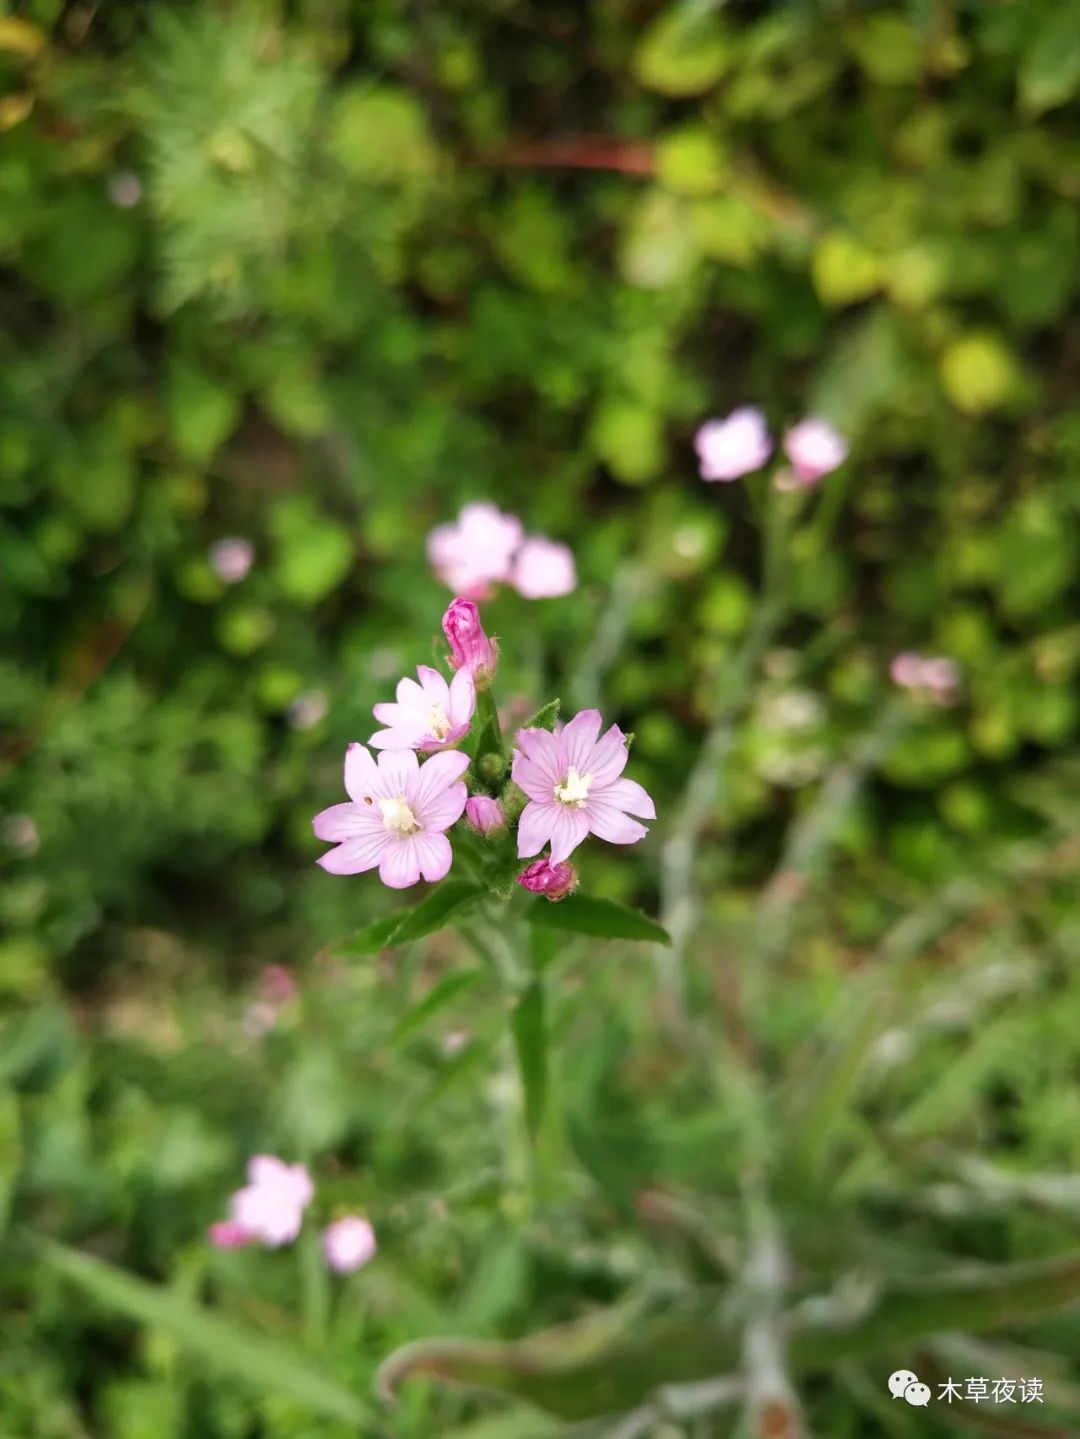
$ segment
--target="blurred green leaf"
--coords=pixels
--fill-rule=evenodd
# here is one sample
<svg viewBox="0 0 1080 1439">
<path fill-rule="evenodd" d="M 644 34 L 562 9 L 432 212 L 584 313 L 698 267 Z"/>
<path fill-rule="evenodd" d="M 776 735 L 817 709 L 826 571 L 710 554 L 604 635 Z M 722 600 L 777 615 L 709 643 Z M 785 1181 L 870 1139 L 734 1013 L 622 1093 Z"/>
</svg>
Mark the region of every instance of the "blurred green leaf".
<svg viewBox="0 0 1080 1439">
<path fill-rule="evenodd" d="M 558 901 L 537 900 L 529 909 L 527 917 L 531 924 L 550 929 L 567 931 L 605 939 L 618 939 L 669 944 L 670 936 L 662 926 L 639 912 L 614 901 L 576 893 Z"/>
<path fill-rule="evenodd" d="M 544 991 L 540 980 L 535 978 L 517 999 L 511 1014 L 511 1024 L 524 1096 L 526 1123 L 529 1134 L 535 1139 L 543 1120 L 547 1101 L 548 1078 L 547 1041 L 545 1018 Z"/>
<path fill-rule="evenodd" d="M 697 95 L 711 88 L 725 72 L 733 59 L 733 48 L 730 37 L 712 6 L 696 5 L 678 0 L 653 21 L 639 42 L 634 63 L 635 73 L 642 85 L 666 95 L 681 96 Z"/>
<path fill-rule="evenodd" d="M 147 1283 L 95 1258 L 47 1241 L 39 1241 L 43 1263 L 103 1305 L 118 1310 L 134 1322 L 162 1330 L 186 1350 L 249 1385 L 261 1394 L 283 1394 L 315 1413 L 357 1424 L 365 1420 L 366 1405 L 346 1388 L 284 1346 L 254 1334 L 176 1292 Z"/>
<path fill-rule="evenodd" d="M 1060 0 L 1036 19 L 1034 14 L 1029 43 L 1022 57 L 1017 78 L 1020 101 L 1024 109 L 1033 115 L 1069 102 L 1080 90 L 1080 6 L 1067 0 Z"/>
<path fill-rule="evenodd" d="M 398 1044 L 410 1037 L 475 984 L 480 977 L 480 971 L 467 971 L 449 975 L 434 985 L 424 997 L 404 1014 L 393 1031 L 392 1042 Z"/>
</svg>

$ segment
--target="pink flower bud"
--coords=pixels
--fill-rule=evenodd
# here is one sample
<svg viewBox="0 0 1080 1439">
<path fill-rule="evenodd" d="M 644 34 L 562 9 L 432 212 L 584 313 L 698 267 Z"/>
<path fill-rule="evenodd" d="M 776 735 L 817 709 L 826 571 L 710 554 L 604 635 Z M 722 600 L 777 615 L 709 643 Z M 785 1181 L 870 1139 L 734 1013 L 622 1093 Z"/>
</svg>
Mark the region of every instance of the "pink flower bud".
<svg viewBox="0 0 1080 1439">
<path fill-rule="evenodd" d="M 215 1247 L 221 1249 L 235 1249 L 243 1247 L 252 1242 L 254 1237 L 238 1223 L 232 1220 L 226 1220 L 213 1223 L 209 1227 L 208 1234 L 211 1244 Z"/>
<path fill-rule="evenodd" d="M 477 689 L 486 689 L 494 678 L 498 659 L 497 645 L 485 634 L 476 604 L 470 600 L 460 597 L 453 599 L 443 618 L 443 628 L 451 647 L 449 664 L 455 671 L 463 669 L 471 676 Z"/>
<path fill-rule="evenodd" d="M 486 834 L 506 828 L 506 819 L 499 801 L 488 796 L 477 795 L 469 798 L 465 806 L 465 815 L 467 823 L 474 829 L 482 834 Z"/>
<path fill-rule="evenodd" d="M 534 861 L 517 876 L 517 881 L 522 887 L 531 892 L 544 895 L 548 899 L 554 901 L 563 899 L 577 887 L 578 877 L 573 866 L 567 862 L 552 863 L 547 858 Z"/>
<path fill-rule="evenodd" d="M 351 1273 L 361 1268 L 373 1258 L 377 1250 L 377 1245 L 374 1231 L 369 1221 L 357 1216 L 347 1216 L 328 1226 L 323 1234 L 323 1249 L 329 1267 L 336 1272 L 343 1274 Z"/>
</svg>

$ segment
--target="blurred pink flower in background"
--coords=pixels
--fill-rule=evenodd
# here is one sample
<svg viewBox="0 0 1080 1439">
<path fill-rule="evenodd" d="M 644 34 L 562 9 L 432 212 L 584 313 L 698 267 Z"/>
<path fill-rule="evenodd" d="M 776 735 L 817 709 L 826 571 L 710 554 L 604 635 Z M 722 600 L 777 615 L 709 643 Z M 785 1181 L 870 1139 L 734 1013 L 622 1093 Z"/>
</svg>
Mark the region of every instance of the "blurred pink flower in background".
<svg viewBox="0 0 1080 1439">
<path fill-rule="evenodd" d="M 497 647 L 484 630 L 476 604 L 468 599 L 458 596 L 451 603 L 444 615 L 442 625 L 451 649 L 448 661 L 452 669 L 468 673 L 478 689 L 487 688 L 496 674 L 498 658 Z"/>
<path fill-rule="evenodd" d="M 955 702 L 961 676 L 960 668 L 954 660 L 944 656 L 926 657 L 910 652 L 904 652 L 895 656 L 890 665 L 890 678 L 900 687 L 914 692 L 941 706 L 948 706 Z"/>
<path fill-rule="evenodd" d="M 358 1216 L 347 1216 L 329 1225 L 323 1233 L 323 1249 L 329 1267 L 337 1273 L 345 1274 L 354 1272 L 370 1262 L 377 1252 L 377 1243 L 373 1228 L 368 1221 Z"/>
<path fill-rule="evenodd" d="M 110 201 L 117 207 L 127 209 L 138 205 L 143 195 L 143 185 L 139 176 L 132 170 L 122 170 L 113 174 L 106 183 L 106 192 Z"/>
<path fill-rule="evenodd" d="M 461 778 L 470 763 L 466 755 L 450 750 L 431 756 L 421 767 L 413 750 L 382 750 L 376 762 L 366 747 L 354 742 L 347 750 L 345 762 L 345 786 L 351 801 L 329 807 L 312 820 L 316 836 L 337 846 L 316 861 L 329 873 L 343 875 L 365 872 L 378 866 L 380 880 L 390 888 L 406 888 L 423 878 L 431 883 L 443 878 L 451 867 L 452 851 L 444 831 L 462 815 L 468 794 Z"/>
<path fill-rule="evenodd" d="M 31 856 L 37 851 L 40 841 L 40 836 L 37 825 L 31 816 L 23 814 L 15 814 L 6 818 L 0 828 L 0 835 L 8 848 L 27 857 Z"/>
<path fill-rule="evenodd" d="M 252 1242 L 254 1237 L 239 1224 L 231 1220 L 216 1221 L 208 1227 L 208 1235 L 211 1243 L 214 1247 L 222 1249 L 234 1249 L 244 1247 Z"/>
<path fill-rule="evenodd" d="M 369 741 L 373 749 L 415 749 L 426 752 L 445 749 L 457 743 L 468 731 L 476 705 L 476 689 L 471 675 L 467 669 L 458 670 L 449 684 L 443 676 L 429 666 L 417 666 L 418 681 L 405 677 L 397 684 L 395 701 L 374 705 L 373 716 L 388 728 L 374 732 Z"/>
<path fill-rule="evenodd" d="M 469 797 L 465 806 L 465 817 L 471 827 L 481 833 L 489 833 L 506 827 L 506 819 L 499 801 L 491 797 L 483 795 Z"/>
<path fill-rule="evenodd" d="M 568 722 L 558 735 L 539 728 L 518 731 L 511 777 L 530 799 L 521 815 L 518 830 L 518 857 L 530 857 L 550 842 L 552 862 L 564 861 L 590 832 L 607 841 L 620 844 L 635 843 L 647 835 L 646 827 L 628 816 L 632 813 L 648 819 L 656 818 L 653 801 L 640 784 L 620 777 L 628 759 L 626 737 L 615 724 L 600 739 L 601 715 L 597 710 L 584 710 Z"/>
<path fill-rule="evenodd" d="M 811 417 L 804 419 L 787 431 L 782 445 L 791 463 L 796 481 L 803 486 L 812 485 L 841 465 L 847 457 L 848 449 L 845 441 L 835 428 L 825 420 Z"/>
<path fill-rule="evenodd" d="M 280 1006 L 288 1003 L 297 996 L 298 988 L 296 981 L 291 971 L 282 964 L 272 963 L 264 966 L 260 972 L 258 981 L 261 996 L 266 1002 Z"/>
<path fill-rule="evenodd" d="M 540 894 L 553 901 L 563 899 L 576 888 L 578 880 L 577 874 L 573 866 L 567 862 L 551 863 L 547 858 L 536 860 L 517 876 L 517 883 L 530 892 Z"/>
<path fill-rule="evenodd" d="M 320 723 L 327 713 L 328 705 L 326 695 L 320 691 L 307 691 L 297 696 L 290 704 L 287 711 L 287 720 L 291 728 L 302 731 L 311 729 Z"/>
<path fill-rule="evenodd" d="M 512 583 L 526 599 L 534 599 L 562 597 L 572 592 L 576 586 L 576 573 L 573 555 L 566 545 L 540 537 L 530 537 L 523 543 L 514 560 Z"/>
<path fill-rule="evenodd" d="M 452 590 L 467 598 L 476 600 L 490 598 L 493 583 L 509 581 L 513 556 L 521 543 L 524 534 L 520 520 L 499 510 L 495 505 L 485 502 L 474 502 L 464 506 L 455 524 L 440 525 L 430 533 L 427 543 L 429 561 L 439 578 Z"/>
<path fill-rule="evenodd" d="M 707 481 L 732 481 L 758 469 L 769 459 L 773 448 L 763 413 L 756 407 L 746 406 L 735 409 L 725 420 L 709 420 L 698 429 L 694 441 L 699 460 L 701 478 Z"/>
<path fill-rule="evenodd" d="M 275 1156 L 259 1155 L 251 1159 L 248 1166 L 249 1184 L 232 1196 L 229 1221 L 211 1227 L 211 1240 L 219 1247 L 236 1247 L 247 1240 L 260 1242 L 270 1247 L 279 1247 L 293 1241 L 300 1231 L 304 1211 L 315 1193 L 307 1167 L 301 1164 L 288 1164 Z"/>
<path fill-rule="evenodd" d="M 520 520 L 485 501 L 464 505 L 456 523 L 439 525 L 428 535 L 427 548 L 429 561 L 437 576 L 463 599 L 476 601 L 491 599 L 496 583 L 512 584 L 527 599 L 559 597 L 571 593 L 577 584 L 573 555 L 567 546 L 540 536 L 525 537 Z"/>
<path fill-rule="evenodd" d="M 243 537 L 227 537 L 212 543 L 209 552 L 209 562 L 215 574 L 222 583 L 232 585 L 238 583 L 244 579 L 250 570 L 254 561 L 255 553 L 252 542 Z"/>
</svg>

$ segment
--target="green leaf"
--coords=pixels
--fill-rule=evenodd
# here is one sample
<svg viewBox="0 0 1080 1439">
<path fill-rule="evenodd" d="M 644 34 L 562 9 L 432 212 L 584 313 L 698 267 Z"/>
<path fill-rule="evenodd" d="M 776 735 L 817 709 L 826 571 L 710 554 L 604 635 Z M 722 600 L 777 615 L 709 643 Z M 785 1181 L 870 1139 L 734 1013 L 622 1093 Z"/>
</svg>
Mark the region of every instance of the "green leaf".
<svg viewBox="0 0 1080 1439">
<path fill-rule="evenodd" d="M 550 929 L 563 930 L 606 939 L 619 939 L 670 944 L 670 935 L 661 925 L 637 911 L 611 900 L 571 894 L 561 902 L 537 901 L 527 916 L 531 923 Z"/>
<path fill-rule="evenodd" d="M 559 717 L 561 700 L 557 698 L 546 704 L 529 717 L 521 727 L 522 729 L 541 728 L 552 732 Z"/>
<path fill-rule="evenodd" d="M 0 1092 L 0 1233 L 7 1227 L 13 1194 L 18 1181 L 21 1165 L 22 1149 L 20 1116 L 17 1098 L 10 1089 L 5 1087 Z"/>
<path fill-rule="evenodd" d="M 434 1016 L 449 1005 L 462 993 L 473 985 L 480 976 L 480 971 L 474 970 L 450 975 L 432 987 L 422 999 L 405 1013 L 393 1031 L 391 1043 L 398 1044 L 421 1028 Z"/>
<path fill-rule="evenodd" d="M 400 910 L 374 921 L 335 949 L 337 954 L 371 955 L 385 948 L 394 948 L 421 938 L 443 927 L 450 919 L 480 898 L 484 891 L 472 882 L 463 880 L 449 880 L 441 883 L 413 908 Z"/>
<path fill-rule="evenodd" d="M 472 728 L 473 738 L 470 753 L 477 765 L 481 759 L 490 754 L 503 755 L 501 731 L 497 709 L 490 690 L 483 690 L 477 696 L 477 706 Z"/>
<path fill-rule="evenodd" d="M 234 429 L 240 414 L 239 398 L 221 382 L 197 366 L 180 359 L 173 359 L 167 369 L 165 399 L 171 433 L 179 451 L 186 458 L 200 462 L 207 460 Z"/>
<path fill-rule="evenodd" d="M 666 95 L 689 96 L 700 94 L 713 86 L 730 64 L 733 52 L 730 36 L 710 8 L 692 9 L 689 5 L 675 4 L 659 16 L 647 29 L 639 45 L 634 61 L 635 74 L 642 85 Z"/>
<path fill-rule="evenodd" d="M 116 1309 L 138 1323 L 158 1328 L 196 1355 L 245 1382 L 263 1394 L 282 1394 L 316 1413 L 354 1423 L 362 1422 L 368 1411 L 364 1403 L 344 1386 L 282 1345 L 249 1332 L 232 1322 L 179 1294 L 123 1272 L 101 1260 L 47 1241 L 41 1241 L 41 1255 L 46 1266 L 75 1284 L 99 1302 Z"/>
<path fill-rule="evenodd" d="M 1021 60 L 1018 73 L 1018 90 L 1022 106 L 1030 114 L 1037 114 L 1065 103 L 1072 99 L 1080 89 L 1080 4 L 1058 4 L 1048 8 L 1040 24 L 1034 27 L 1031 42 Z"/>
<path fill-rule="evenodd" d="M 529 1135 L 535 1138 L 543 1119 L 546 1107 L 548 1082 L 547 1055 L 543 989 L 539 980 L 534 980 L 520 997 L 512 1013 L 511 1025 L 524 1093 L 526 1122 Z"/>
<path fill-rule="evenodd" d="M 627 1410 L 643 1402 L 657 1386 L 702 1380 L 731 1370 L 740 1363 L 741 1339 L 737 1318 L 726 1314 L 719 1291 L 703 1289 L 690 1298 L 647 1314 L 640 1304 L 592 1314 L 586 1319 L 505 1344 L 460 1340 L 429 1340 L 407 1345 L 384 1364 L 378 1377 L 383 1393 L 413 1376 L 508 1393 L 570 1420 Z M 933 1334 L 958 1331 L 981 1332 L 1045 1314 L 1080 1301 L 1080 1254 L 1029 1265 L 991 1267 L 958 1280 L 940 1281 L 883 1295 L 876 1307 L 847 1326 L 798 1324 L 790 1331 L 789 1358 L 795 1375 L 831 1375 L 844 1360 L 877 1356 L 896 1367 Z"/>
</svg>

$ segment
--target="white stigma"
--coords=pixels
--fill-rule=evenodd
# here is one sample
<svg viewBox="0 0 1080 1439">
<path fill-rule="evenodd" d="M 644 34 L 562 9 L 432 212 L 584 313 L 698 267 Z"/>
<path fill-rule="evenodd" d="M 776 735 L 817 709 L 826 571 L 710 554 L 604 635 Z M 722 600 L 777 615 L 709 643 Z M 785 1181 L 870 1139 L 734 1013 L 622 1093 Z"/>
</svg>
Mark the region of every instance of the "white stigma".
<svg viewBox="0 0 1080 1439">
<path fill-rule="evenodd" d="M 378 801 L 383 818 L 383 828 L 405 838 L 419 831 L 420 825 L 403 795 L 388 799 L 383 798 Z"/>
<path fill-rule="evenodd" d="M 564 780 L 555 786 L 554 795 L 556 800 L 568 807 L 576 809 L 582 809 L 587 801 L 589 789 L 593 781 L 592 774 L 580 775 L 576 768 L 570 767 Z"/>
<path fill-rule="evenodd" d="M 429 731 L 432 737 L 440 741 L 444 741 L 452 727 L 444 707 L 439 703 L 435 703 L 430 708 L 428 717 Z"/>
</svg>

